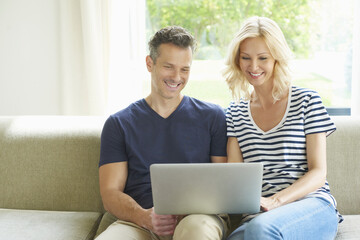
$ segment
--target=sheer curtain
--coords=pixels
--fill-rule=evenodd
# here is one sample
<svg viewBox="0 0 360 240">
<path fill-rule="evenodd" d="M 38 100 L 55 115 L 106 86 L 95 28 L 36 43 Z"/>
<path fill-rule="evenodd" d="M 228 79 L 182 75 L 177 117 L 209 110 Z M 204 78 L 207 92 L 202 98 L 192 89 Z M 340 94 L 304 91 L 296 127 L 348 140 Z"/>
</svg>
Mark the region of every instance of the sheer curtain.
<svg viewBox="0 0 360 240">
<path fill-rule="evenodd" d="M 360 114 L 360 68 L 358 67 L 360 64 L 360 3 L 359 1 L 355 1 L 354 23 L 353 47 L 353 58 L 352 71 L 353 71 L 352 75 L 352 79 L 351 110 L 351 115 L 354 116 L 359 116 Z"/>
<path fill-rule="evenodd" d="M 142 97 L 142 84 L 147 76 L 147 72 L 145 62 L 146 51 L 145 16 L 145 8 L 146 0 L 141 0 L 123 1 L 113 0 L 111 9 L 110 46 L 109 85 L 107 114 L 113 113 L 125 107 Z"/>
<path fill-rule="evenodd" d="M 130 103 L 134 99 L 140 97 L 142 87 L 140 78 L 133 79 L 141 72 L 134 73 L 130 70 L 135 69 L 134 65 L 138 62 L 139 56 L 145 55 L 143 44 L 145 40 L 145 0 L 128 1 L 110 0 L 60 0 L 60 24 L 61 80 L 60 84 L 61 98 L 61 107 L 63 115 L 103 115 L 114 111 L 115 107 L 122 107 Z"/>
</svg>

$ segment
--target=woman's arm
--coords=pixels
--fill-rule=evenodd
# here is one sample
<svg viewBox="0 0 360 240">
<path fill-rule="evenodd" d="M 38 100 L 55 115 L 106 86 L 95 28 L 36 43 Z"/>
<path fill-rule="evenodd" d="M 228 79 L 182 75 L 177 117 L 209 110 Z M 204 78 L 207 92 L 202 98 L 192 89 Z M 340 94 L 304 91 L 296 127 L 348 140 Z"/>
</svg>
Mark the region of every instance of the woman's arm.
<svg viewBox="0 0 360 240">
<path fill-rule="evenodd" d="M 292 185 L 268 198 L 261 198 L 261 205 L 263 210 L 266 211 L 276 208 L 299 199 L 316 190 L 324 185 L 326 180 L 326 175 L 327 171 L 326 166 L 326 133 L 316 133 L 314 134 L 310 134 L 306 136 L 306 152 L 308 167 L 308 172 L 302 177 L 292 184 Z"/>
<path fill-rule="evenodd" d="M 228 138 L 227 147 L 227 162 L 243 162 L 243 159 L 242 154 L 240 149 L 239 144 L 236 137 L 230 137 Z"/>
</svg>

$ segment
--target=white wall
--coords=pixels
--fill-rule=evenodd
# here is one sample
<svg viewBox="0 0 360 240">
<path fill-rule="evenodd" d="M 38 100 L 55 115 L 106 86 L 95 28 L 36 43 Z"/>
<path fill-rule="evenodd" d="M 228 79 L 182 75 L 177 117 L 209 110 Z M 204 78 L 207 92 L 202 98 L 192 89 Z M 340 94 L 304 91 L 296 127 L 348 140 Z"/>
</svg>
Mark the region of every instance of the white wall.
<svg viewBox="0 0 360 240">
<path fill-rule="evenodd" d="M 61 114 L 60 97 L 60 93 L 59 88 L 60 84 L 59 67 L 60 60 L 59 39 L 59 11 L 58 0 L 0 0 L 0 115 L 52 115 Z"/>
</svg>

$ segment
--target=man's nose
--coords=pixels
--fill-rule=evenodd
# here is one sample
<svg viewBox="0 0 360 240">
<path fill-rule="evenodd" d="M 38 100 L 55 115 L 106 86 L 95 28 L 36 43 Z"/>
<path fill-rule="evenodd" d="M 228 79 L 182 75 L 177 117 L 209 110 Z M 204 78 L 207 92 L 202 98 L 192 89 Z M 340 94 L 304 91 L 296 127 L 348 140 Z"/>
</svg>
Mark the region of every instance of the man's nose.
<svg viewBox="0 0 360 240">
<path fill-rule="evenodd" d="M 177 82 L 181 80 L 181 74 L 179 70 L 175 70 L 177 71 L 174 71 L 173 76 L 173 80 Z"/>
</svg>

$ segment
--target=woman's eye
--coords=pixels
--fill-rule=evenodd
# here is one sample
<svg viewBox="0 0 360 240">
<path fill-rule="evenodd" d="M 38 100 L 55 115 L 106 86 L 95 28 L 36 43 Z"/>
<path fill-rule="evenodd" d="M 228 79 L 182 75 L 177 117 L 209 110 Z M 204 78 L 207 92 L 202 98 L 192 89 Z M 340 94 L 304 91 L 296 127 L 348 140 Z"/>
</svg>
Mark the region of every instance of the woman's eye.
<svg viewBox="0 0 360 240">
<path fill-rule="evenodd" d="M 251 58 L 246 57 L 242 57 L 243 60 L 249 60 Z"/>
<path fill-rule="evenodd" d="M 261 57 L 260 60 L 267 60 L 267 58 L 265 57 Z"/>
</svg>

